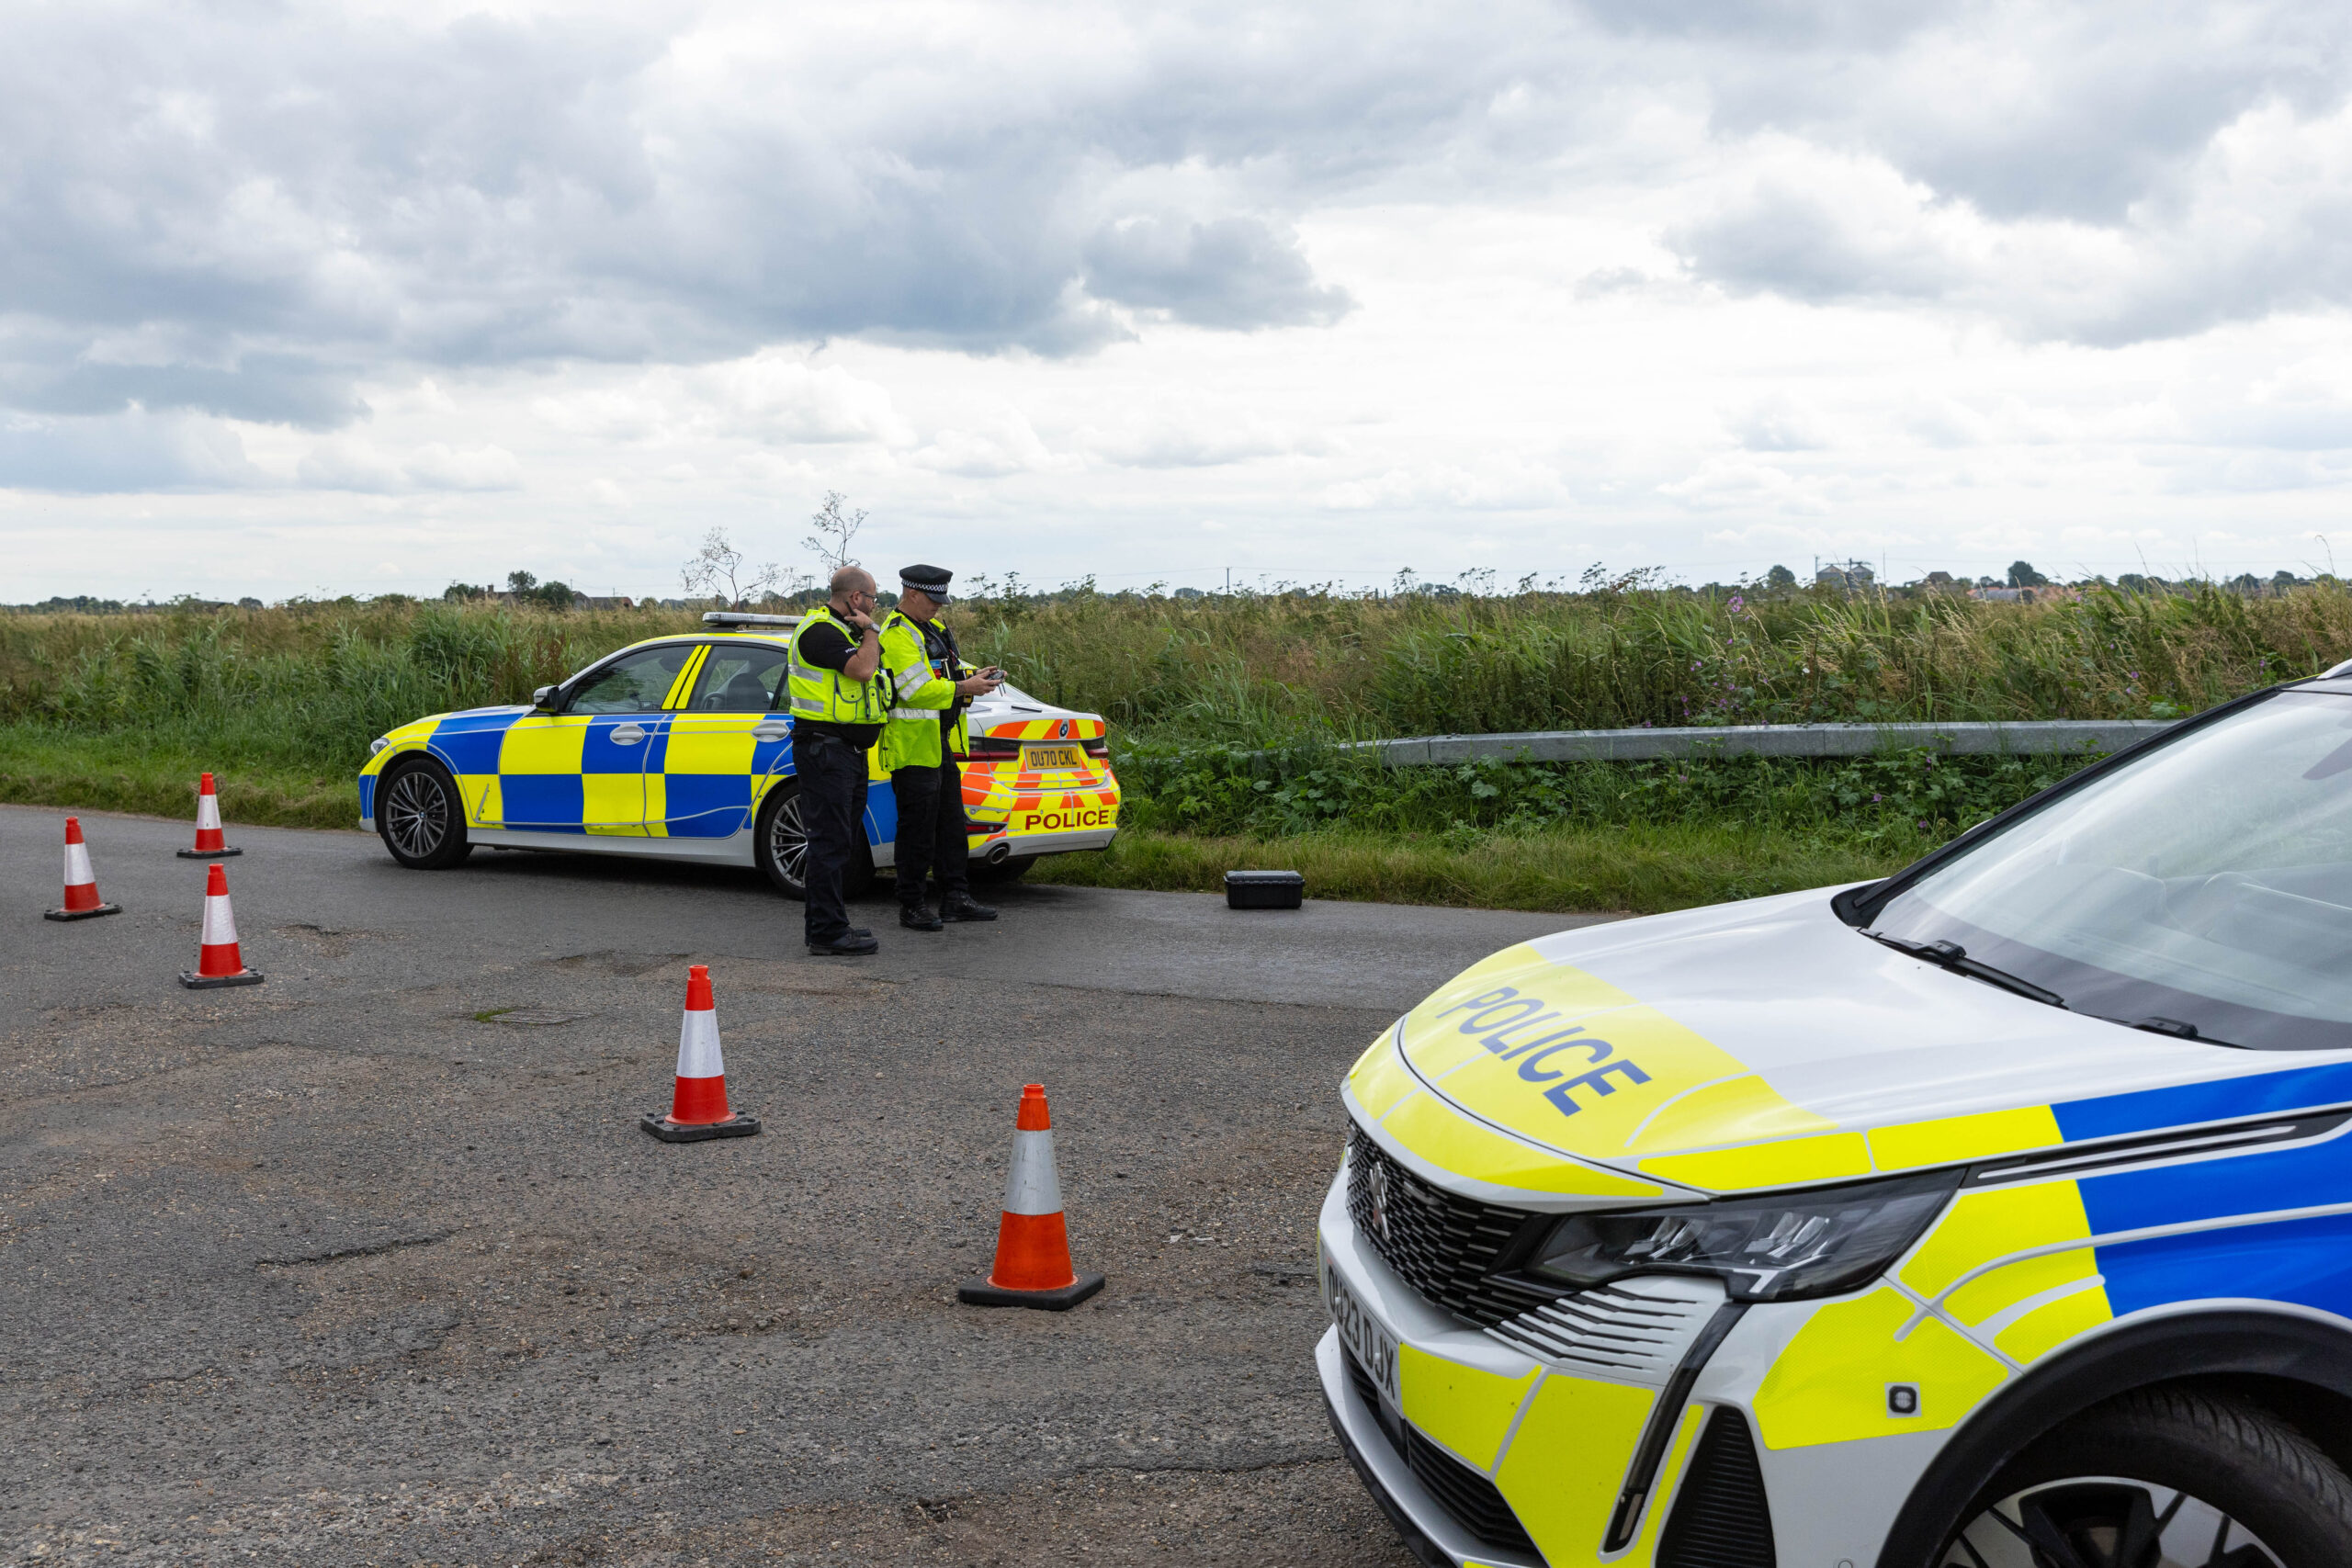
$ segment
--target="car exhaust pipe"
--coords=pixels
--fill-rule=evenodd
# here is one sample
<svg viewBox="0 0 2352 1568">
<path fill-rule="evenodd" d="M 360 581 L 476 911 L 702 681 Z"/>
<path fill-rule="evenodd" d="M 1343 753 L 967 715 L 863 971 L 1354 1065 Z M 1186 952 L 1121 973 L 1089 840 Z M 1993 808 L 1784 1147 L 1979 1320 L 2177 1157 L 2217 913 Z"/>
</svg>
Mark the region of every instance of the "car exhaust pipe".
<svg viewBox="0 0 2352 1568">
<path fill-rule="evenodd" d="M 989 848 L 985 857 L 985 863 L 992 865 L 999 864 L 1010 858 L 1011 851 L 1009 841 L 1001 840 Z"/>
</svg>

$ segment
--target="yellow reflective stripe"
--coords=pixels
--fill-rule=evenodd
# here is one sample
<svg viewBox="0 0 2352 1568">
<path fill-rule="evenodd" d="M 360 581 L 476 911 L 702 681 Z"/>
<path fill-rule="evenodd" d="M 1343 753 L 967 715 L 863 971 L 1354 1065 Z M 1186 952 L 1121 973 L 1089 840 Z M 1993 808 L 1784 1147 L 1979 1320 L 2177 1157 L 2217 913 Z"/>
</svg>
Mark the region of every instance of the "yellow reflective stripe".
<svg viewBox="0 0 2352 1568">
<path fill-rule="evenodd" d="M 684 664 L 661 705 L 665 709 L 676 709 L 684 706 L 694 682 L 708 654 L 708 645 L 700 645 L 695 648 Z"/>
<path fill-rule="evenodd" d="M 1776 1450 L 1944 1428 L 1954 1426 L 2008 1376 L 2001 1362 L 1939 1319 L 1927 1318 L 1904 1338 L 1895 1337 L 1914 1311 L 1910 1299 L 1890 1286 L 1856 1300 L 1829 1303 L 1818 1308 L 1777 1358 L 1752 1403 L 1764 1445 Z M 1920 1392 L 1917 1414 L 1899 1417 L 1888 1410 L 1887 1383 L 1915 1383 Z"/>
</svg>

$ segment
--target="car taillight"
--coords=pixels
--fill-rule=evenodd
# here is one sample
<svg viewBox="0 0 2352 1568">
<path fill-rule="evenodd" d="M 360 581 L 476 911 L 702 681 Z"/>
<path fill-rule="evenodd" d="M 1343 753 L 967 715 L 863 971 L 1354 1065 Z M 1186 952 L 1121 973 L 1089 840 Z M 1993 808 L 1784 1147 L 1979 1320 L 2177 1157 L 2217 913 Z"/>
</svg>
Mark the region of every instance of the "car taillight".
<svg viewBox="0 0 2352 1568">
<path fill-rule="evenodd" d="M 1107 736 L 1086 739 L 1082 746 L 1089 756 L 1099 758 L 1107 758 L 1108 754 Z"/>
<path fill-rule="evenodd" d="M 967 755 L 973 761 L 1001 761 L 1017 759 L 1021 755 L 1022 746 L 1016 739 L 974 735 L 969 738 Z"/>
</svg>

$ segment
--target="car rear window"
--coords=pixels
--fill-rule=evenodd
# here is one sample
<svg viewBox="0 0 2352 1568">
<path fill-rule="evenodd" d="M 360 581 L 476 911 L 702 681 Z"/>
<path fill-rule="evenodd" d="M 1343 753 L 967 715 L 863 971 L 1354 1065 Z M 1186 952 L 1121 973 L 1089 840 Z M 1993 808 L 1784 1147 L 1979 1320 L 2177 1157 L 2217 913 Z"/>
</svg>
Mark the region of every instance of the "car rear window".
<svg viewBox="0 0 2352 1568">
<path fill-rule="evenodd" d="M 707 657 L 686 706 L 688 711 L 729 713 L 765 712 L 774 707 L 785 678 L 786 650 L 768 644 L 715 645 Z"/>
</svg>

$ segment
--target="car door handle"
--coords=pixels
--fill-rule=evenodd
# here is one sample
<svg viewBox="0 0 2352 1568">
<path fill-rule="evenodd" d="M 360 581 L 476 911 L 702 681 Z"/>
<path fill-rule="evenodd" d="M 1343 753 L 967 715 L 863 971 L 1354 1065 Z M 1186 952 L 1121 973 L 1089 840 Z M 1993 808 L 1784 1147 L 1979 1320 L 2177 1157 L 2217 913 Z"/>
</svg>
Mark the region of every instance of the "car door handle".
<svg viewBox="0 0 2352 1568">
<path fill-rule="evenodd" d="M 614 728 L 610 732 L 610 740 L 616 745 L 633 745 L 642 742 L 647 737 L 647 731 L 640 726 L 634 723 L 627 723 Z"/>
<path fill-rule="evenodd" d="M 779 721 L 766 721 L 758 726 L 751 732 L 756 741 L 766 742 L 781 740 L 786 738 L 790 732 L 788 724 Z"/>
</svg>

